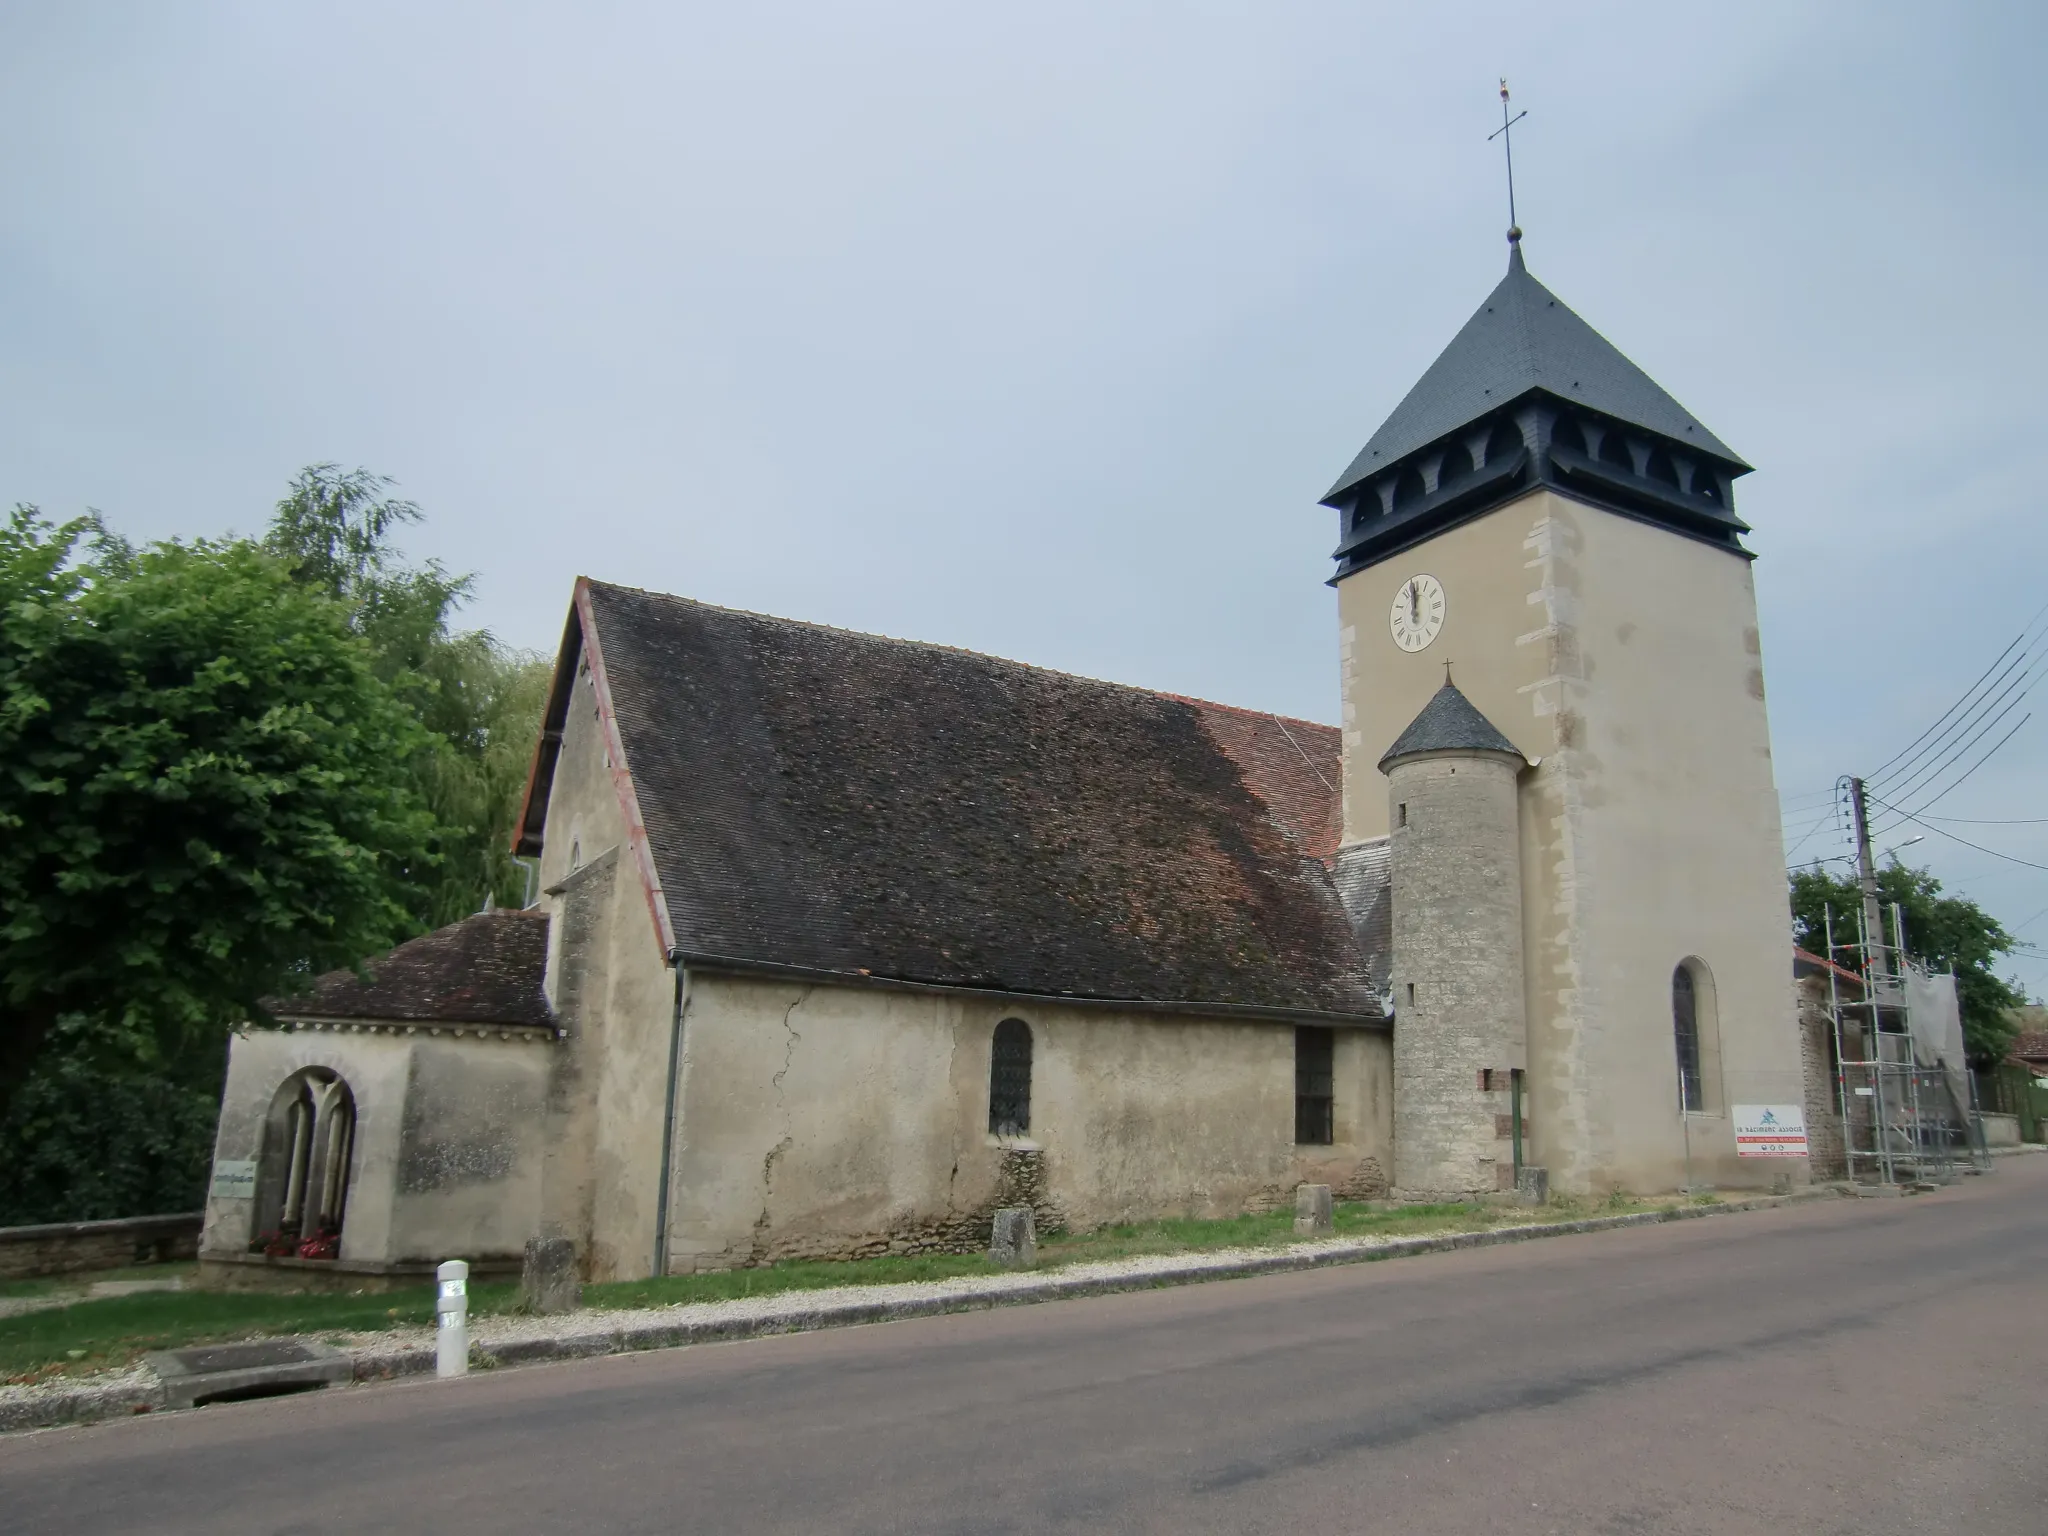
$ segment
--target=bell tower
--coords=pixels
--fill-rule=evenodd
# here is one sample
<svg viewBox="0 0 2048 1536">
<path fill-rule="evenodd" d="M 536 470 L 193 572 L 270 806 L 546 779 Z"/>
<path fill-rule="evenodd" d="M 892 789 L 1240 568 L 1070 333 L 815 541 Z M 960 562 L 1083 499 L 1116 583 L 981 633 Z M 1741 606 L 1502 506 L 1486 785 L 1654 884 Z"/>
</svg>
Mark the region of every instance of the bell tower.
<svg viewBox="0 0 2048 1536">
<path fill-rule="evenodd" d="M 1732 487 L 1751 466 L 1529 273 L 1515 229 L 1506 274 L 1323 498 L 1340 522 L 1332 580 L 1339 597 L 1345 759 L 1343 867 L 1390 872 L 1396 1057 L 1404 1028 L 1475 1043 L 1506 1029 L 1499 989 L 1471 973 L 1475 954 L 1517 968 L 1527 1052 L 1488 1048 L 1526 1076 L 1524 1150 L 1561 1191 L 1668 1190 L 1687 1179 L 1736 1186 L 1770 1177 L 1736 1158 L 1729 1105 L 1801 1102 L 1787 900 L 1751 568 Z M 1530 767 L 1502 778 L 1497 749 L 1477 782 L 1432 810 L 1430 889 L 1403 893 L 1402 835 L 1388 773 L 1415 779 L 1413 755 L 1390 751 L 1439 695 L 1446 660 L 1455 662 L 1459 699 Z M 1510 793 L 1518 855 L 1520 951 L 1476 930 L 1498 926 L 1504 909 L 1441 868 L 1446 860 L 1498 870 L 1501 794 Z M 1715 1073 L 1686 1112 L 1679 1087 L 1673 987 L 1678 970 L 1707 978 L 1714 1003 L 1697 1025 Z M 1406 1052 L 1411 1060 L 1463 1060 L 1449 1047 Z M 1404 1009 L 1410 985 L 1443 1005 Z"/>
</svg>

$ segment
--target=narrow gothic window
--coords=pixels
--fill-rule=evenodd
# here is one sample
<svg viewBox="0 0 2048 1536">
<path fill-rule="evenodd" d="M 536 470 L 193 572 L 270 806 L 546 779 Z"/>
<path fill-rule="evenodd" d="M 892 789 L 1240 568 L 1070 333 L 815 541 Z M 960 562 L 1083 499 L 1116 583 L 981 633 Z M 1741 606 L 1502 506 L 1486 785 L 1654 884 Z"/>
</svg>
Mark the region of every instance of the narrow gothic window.
<svg viewBox="0 0 2048 1536">
<path fill-rule="evenodd" d="M 1701 1071 L 1701 1047 L 1695 979 L 1689 967 L 1682 964 L 1674 970 L 1672 984 L 1674 1031 L 1683 1108 L 1689 1112 L 1699 1112 L 1705 1107 Z"/>
<path fill-rule="evenodd" d="M 994 1032 L 991 1061 L 989 1127 L 990 1133 L 1000 1136 L 1020 1136 L 1029 1133 L 1033 1040 L 1029 1026 L 1019 1019 L 1012 1018 L 1001 1021 Z"/>
<path fill-rule="evenodd" d="M 1297 1026 L 1295 1038 L 1296 1091 L 1296 1144 L 1327 1145 L 1334 1141 L 1334 1031 L 1329 1027 Z"/>
</svg>

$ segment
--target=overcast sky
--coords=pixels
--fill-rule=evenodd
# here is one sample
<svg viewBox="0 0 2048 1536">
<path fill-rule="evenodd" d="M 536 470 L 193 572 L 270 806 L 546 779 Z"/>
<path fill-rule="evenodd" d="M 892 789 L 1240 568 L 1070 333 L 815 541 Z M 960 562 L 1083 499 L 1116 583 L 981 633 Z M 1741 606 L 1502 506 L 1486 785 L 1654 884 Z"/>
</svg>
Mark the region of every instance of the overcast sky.
<svg viewBox="0 0 2048 1536">
<path fill-rule="evenodd" d="M 522 646 L 552 649 L 578 572 L 757 610 L 968 647 L 1096 676 L 1335 721 L 1334 516 L 1315 501 L 1499 277 L 1505 255 L 1496 76 L 1516 92 L 1519 205 L 1531 269 L 1759 468 L 1737 491 L 1754 540 L 1779 779 L 1800 857 L 1843 851 L 1829 827 L 1802 843 L 1836 774 L 1874 770 L 1936 720 L 2048 598 L 2048 527 L 2040 513 L 2044 236 L 2040 76 L 2048 14 L 2039 4 L 1410 5 L 1129 3 L 777 5 L 12 4 L 0 8 L 0 497 L 66 516 L 94 506 L 132 537 L 254 531 L 296 468 L 323 459 L 390 473 L 430 514 L 411 547 L 479 576 L 471 620 Z M 1992 820 L 2048 816 L 2048 687 L 2037 719 L 1929 814 Z M 1906 855 L 2048 942 L 2048 875 L 1930 834 Z M 2048 826 L 1951 823 L 1942 831 L 2048 866 Z M 2017 972 L 2048 991 L 2048 960 L 2028 954 Z"/>
</svg>

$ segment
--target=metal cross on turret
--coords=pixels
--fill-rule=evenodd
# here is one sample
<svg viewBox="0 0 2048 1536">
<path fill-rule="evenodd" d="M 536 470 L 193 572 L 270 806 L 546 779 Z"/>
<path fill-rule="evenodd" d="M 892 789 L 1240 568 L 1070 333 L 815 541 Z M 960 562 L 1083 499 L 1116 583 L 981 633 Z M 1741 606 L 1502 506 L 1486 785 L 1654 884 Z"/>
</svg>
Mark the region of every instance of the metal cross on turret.
<svg viewBox="0 0 2048 1536">
<path fill-rule="evenodd" d="M 1510 244 L 1518 244 L 1522 234 L 1516 217 L 1512 162 L 1512 126 L 1528 115 L 1526 109 L 1510 117 L 1510 95 L 1507 82 L 1504 77 L 1500 81 L 1499 93 L 1502 106 L 1503 127 L 1489 135 L 1489 142 L 1496 138 L 1503 139 L 1506 161 L 1508 194 L 1510 206 L 1510 226 L 1506 234 Z"/>
</svg>

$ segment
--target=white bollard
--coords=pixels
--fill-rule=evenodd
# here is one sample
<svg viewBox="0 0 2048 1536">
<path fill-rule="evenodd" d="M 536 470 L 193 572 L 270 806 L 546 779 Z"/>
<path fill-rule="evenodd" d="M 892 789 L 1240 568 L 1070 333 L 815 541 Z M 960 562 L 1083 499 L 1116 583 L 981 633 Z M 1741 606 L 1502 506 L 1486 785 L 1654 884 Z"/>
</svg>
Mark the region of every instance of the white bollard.
<svg viewBox="0 0 2048 1536">
<path fill-rule="evenodd" d="M 467 1322 L 467 1286 L 468 1264 L 455 1259 L 437 1266 L 437 1375 L 442 1378 L 458 1377 L 467 1374 L 469 1350 Z"/>
</svg>

